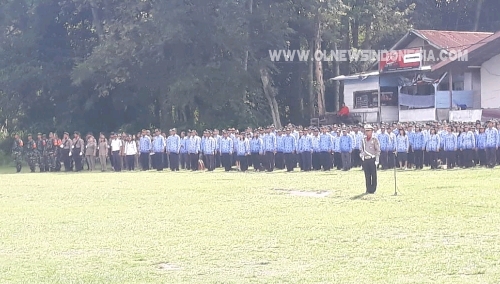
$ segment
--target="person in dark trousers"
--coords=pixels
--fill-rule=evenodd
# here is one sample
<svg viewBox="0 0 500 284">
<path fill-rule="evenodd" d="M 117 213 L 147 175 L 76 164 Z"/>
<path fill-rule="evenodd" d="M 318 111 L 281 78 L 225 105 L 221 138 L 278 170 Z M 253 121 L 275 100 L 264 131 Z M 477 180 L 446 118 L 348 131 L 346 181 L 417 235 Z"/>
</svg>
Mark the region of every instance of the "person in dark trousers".
<svg viewBox="0 0 500 284">
<path fill-rule="evenodd" d="M 376 192 L 377 184 L 377 167 L 380 154 L 380 146 L 379 142 L 377 138 L 373 137 L 373 127 L 370 125 L 365 125 L 365 136 L 362 140 L 360 151 L 360 155 L 362 162 L 362 167 L 365 175 L 366 187 L 366 193 L 370 194 L 374 194 Z"/>
</svg>

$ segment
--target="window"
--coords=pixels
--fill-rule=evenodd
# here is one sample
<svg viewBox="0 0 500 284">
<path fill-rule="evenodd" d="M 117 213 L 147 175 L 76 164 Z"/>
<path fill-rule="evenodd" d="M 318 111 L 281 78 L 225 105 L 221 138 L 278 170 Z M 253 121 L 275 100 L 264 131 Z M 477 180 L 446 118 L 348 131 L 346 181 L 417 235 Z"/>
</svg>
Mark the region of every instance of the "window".
<svg viewBox="0 0 500 284">
<path fill-rule="evenodd" d="M 381 87 L 381 106 L 398 106 L 398 87 Z"/>
<path fill-rule="evenodd" d="M 378 107 L 378 90 L 370 90 L 368 91 L 362 91 L 354 92 L 354 109 L 374 108 Z"/>
</svg>

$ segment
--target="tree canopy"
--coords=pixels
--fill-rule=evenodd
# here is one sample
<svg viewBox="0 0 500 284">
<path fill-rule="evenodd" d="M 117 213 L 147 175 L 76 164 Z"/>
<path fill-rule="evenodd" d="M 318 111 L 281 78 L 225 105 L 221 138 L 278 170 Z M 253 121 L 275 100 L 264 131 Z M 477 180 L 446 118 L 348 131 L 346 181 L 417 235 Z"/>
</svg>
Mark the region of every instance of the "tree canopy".
<svg viewBox="0 0 500 284">
<path fill-rule="evenodd" d="M 278 126 L 287 123 L 306 124 L 313 116 L 338 109 L 340 86 L 327 86 L 324 78 L 367 70 L 371 66 L 357 62 L 270 61 L 269 50 L 320 50 L 388 48 L 410 28 L 480 31 L 500 31 L 500 5 L 492 0 L 271 0 L 0 0 L 0 125 L 6 130 L 51 131 L 73 130 L 86 131 L 134 131 L 146 127 L 212 128 L 256 126 L 274 123 Z"/>
</svg>

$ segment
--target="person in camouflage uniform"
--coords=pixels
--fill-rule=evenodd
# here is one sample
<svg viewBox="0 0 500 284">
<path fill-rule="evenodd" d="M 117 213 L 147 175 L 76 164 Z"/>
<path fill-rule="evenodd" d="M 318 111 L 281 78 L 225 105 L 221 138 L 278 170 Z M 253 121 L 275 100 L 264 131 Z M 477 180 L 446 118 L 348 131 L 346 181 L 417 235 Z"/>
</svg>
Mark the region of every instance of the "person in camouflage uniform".
<svg viewBox="0 0 500 284">
<path fill-rule="evenodd" d="M 46 140 L 44 138 L 42 133 L 38 133 L 37 138 L 36 144 L 37 146 L 37 161 L 40 171 L 41 172 L 45 172 L 45 167 L 46 163 L 45 156 Z"/>
<path fill-rule="evenodd" d="M 56 163 L 56 157 L 57 143 L 55 139 L 54 138 L 54 134 L 51 132 L 47 141 L 46 142 L 46 149 L 45 147 L 46 153 L 46 171 L 54 172 L 55 171 Z"/>
<path fill-rule="evenodd" d="M 28 135 L 28 140 L 26 144 L 26 157 L 28 165 L 31 171 L 31 172 L 35 172 L 36 166 L 39 158 L 38 157 L 38 152 L 36 143 L 33 139 L 31 134 Z"/>
<path fill-rule="evenodd" d="M 16 164 L 16 169 L 18 174 L 21 171 L 22 167 L 22 155 L 23 147 L 24 145 L 22 140 L 20 139 L 18 134 L 15 134 L 14 138 L 14 142 L 12 148 L 12 157 Z"/>
</svg>

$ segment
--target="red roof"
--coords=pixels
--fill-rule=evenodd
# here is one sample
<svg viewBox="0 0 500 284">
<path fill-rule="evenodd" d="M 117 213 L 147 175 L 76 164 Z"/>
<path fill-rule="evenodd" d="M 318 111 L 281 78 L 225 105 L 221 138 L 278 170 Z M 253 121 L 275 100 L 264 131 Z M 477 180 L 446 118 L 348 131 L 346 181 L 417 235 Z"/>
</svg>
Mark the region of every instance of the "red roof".
<svg viewBox="0 0 500 284">
<path fill-rule="evenodd" d="M 453 49 L 457 50 L 461 50 L 466 48 L 492 35 L 494 33 L 486 32 L 475 32 L 453 31 L 426 30 L 411 30 L 416 34 L 425 39 L 431 44 L 435 45 L 439 48 L 444 49 L 449 51 Z"/>
</svg>

